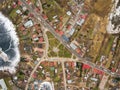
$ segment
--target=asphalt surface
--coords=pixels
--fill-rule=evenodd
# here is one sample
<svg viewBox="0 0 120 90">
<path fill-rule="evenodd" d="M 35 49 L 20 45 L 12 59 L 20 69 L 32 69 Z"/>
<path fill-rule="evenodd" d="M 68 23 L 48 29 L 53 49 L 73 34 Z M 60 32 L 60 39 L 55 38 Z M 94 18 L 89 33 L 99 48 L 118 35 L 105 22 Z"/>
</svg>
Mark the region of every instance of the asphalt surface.
<svg viewBox="0 0 120 90">
<path fill-rule="evenodd" d="M 84 58 L 79 55 L 81 54 L 79 54 L 74 50 L 70 47 L 69 43 L 65 41 L 62 37 L 57 34 L 54 29 L 51 25 L 47 23 L 41 15 L 39 12 L 39 14 L 33 10 L 33 8 L 29 5 L 27 4 L 25 0 L 21 0 L 21 1 L 27 8 L 34 16 L 39 22 L 40 20 L 40 22 L 43 26 L 49 30 L 49 32 L 51 32 L 54 36 L 54 37 L 60 41 L 67 49 L 77 57 L 79 58 L 82 63 L 90 65 L 92 67 L 102 71 L 112 76 L 116 77 L 120 77 L 120 75 L 116 73 L 111 72 L 110 70 L 103 67 L 97 65 L 91 62 L 88 58 Z"/>
</svg>

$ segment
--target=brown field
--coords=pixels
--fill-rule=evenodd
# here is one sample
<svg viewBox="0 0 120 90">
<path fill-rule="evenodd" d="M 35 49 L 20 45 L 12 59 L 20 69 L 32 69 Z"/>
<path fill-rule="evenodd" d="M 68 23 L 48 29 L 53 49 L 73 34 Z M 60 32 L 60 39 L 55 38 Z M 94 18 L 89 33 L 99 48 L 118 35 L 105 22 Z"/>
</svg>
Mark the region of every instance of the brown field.
<svg viewBox="0 0 120 90">
<path fill-rule="evenodd" d="M 89 1 L 91 0 L 86 0 L 85 2 L 88 6 L 89 4 L 90 10 L 91 11 L 89 12 L 94 13 L 102 17 L 106 17 L 104 16 L 108 15 L 109 11 L 110 12 L 112 5 L 112 0 L 93 0 Z"/>
</svg>

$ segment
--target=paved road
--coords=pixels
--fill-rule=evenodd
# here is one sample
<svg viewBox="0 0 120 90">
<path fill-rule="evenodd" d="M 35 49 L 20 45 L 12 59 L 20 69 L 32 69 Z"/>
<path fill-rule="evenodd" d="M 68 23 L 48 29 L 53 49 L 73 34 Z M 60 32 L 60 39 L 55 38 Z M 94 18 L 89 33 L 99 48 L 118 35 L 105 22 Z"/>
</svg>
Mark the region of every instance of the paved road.
<svg viewBox="0 0 120 90">
<path fill-rule="evenodd" d="M 119 74 L 115 73 L 113 73 L 109 70 L 103 67 L 101 67 L 91 62 L 90 61 L 90 60 L 86 58 L 83 58 L 79 55 L 81 54 L 79 54 L 69 46 L 69 43 L 65 41 L 62 37 L 57 34 L 52 26 L 47 23 L 41 15 L 42 14 L 39 14 L 32 9 L 31 6 L 28 5 L 25 0 L 21 0 L 23 3 L 27 8 L 34 16 L 39 22 L 40 20 L 40 24 L 41 24 L 49 30 L 49 32 L 51 32 L 54 36 L 54 37 L 60 41 L 69 51 L 79 58 L 79 60 L 83 63 L 88 64 L 93 67 L 105 72 L 106 73 L 113 76 L 117 77 L 120 76 Z"/>
</svg>

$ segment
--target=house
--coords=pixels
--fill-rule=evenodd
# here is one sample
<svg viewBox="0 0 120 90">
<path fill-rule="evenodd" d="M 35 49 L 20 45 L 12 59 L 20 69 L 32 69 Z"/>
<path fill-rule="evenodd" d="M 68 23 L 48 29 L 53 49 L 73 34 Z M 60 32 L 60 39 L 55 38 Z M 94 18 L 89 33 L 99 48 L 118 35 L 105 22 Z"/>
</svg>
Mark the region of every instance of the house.
<svg viewBox="0 0 120 90">
<path fill-rule="evenodd" d="M 63 23 L 61 21 L 59 24 L 59 28 L 62 28 Z M 57 22 L 59 21 L 58 19 Z"/>
<path fill-rule="evenodd" d="M 23 11 L 26 11 L 27 9 L 24 5 L 22 8 Z"/>
<path fill-rule="evenodd" d="M 0 79 L 0 90 L 8 90 L 6 85 L 4 79 Z"/>
<path fill-rule="evenodd" d="M 17 9 L 19 10 L 16 10 L 17 15 L 18 14 L 22 14 L 21 10 Z"/>
<path fill-rule="evenodd" d="M 35 8 L 35 11 L 38 12 L 41 10 L 39 8 Z"/>
<path fill-rule="evenodd" d="M 93 81 L 96 81 L 97 83 L 98 79 L 96 78 L 93 77 L 89 78 Z"/>
<path fill-rule="evenodd" d="M 31 20 L 27 21 L 24 25 L 25 28 L 29 28 L 33 26 L 33 22 L 34 21 Z"/>
<path fill-rule="evenodd" d="M 70 76 L 71 78 L 70 74 L 67 74 L 67 79 L 70 80 Z"/>
<path fill-rule="evenodd" d="M 95 68 L 94 68 L 93 72 L 97 74 L 102 75 L 104 74 L 104 72 Z"/>
<path fill-rule="evenodd" d="M 100 59 L 100 62 L 102 62 L 105 58 L 106 57 L 102 55 Z"/>
<path fill-rule="evenodd" d="M 59 16 L 56 15 L 52 17 L 54 18 L 53 19 L 57 18 Z"/>
<path fill-rule="evenodd" d="M 46 20 L 49 18 L 45 15 L 43 15 L 43 18 Z"/>
<path fill-rule="evenodd" d="M 43 42 L 44 41 L 43 37 L 40 37 L 39 40 L 39 42 Z"/>
<path fill-rule="evenodd" d="M 72 80 L 67 80 L 67 83 L 70 84 L 72 83 Z"/>
<path fill-rule="evenodd" d="M 76 29 L 71 29 L 69 32 L 70 35 L 72 36 L 74 34 L 75 30 Z"/>
<path fill-rule="evenodd" d="M 29 5 L 32 4 L 30 0 L 27 1 L 27 2 Z"/>
<path fill-rule="evenodd" d="M 15 2 L 13 2 L 13 8 L 16 8 L 17 6 Z"/>
<path fill-rule="evenodd" d="M 85 19 L 81 19 L 76 23 L 81 26 L 85 21 Z"/>
<path fill-rule="evenodd" d="M 59 31 L 60 36 L 61 36 L 65 33 L 63 31 Z"/>
<path fill-rule="evenodd" d="M 63 18 L 61 15 L 59 18 L 62 22 Z"/>
<path fill-rule="evenodd" d="M 77 49 L 77 46 L 73 43 L 71 43 L 70 46 L 71 46 L 73 50 Z"/>
<path fill-rule="evenodd" d="M 81 15 L 81 18 L 86 19 L 87 18 L 87 14 L 83 15 Z"/>
<path fill-rule="evenodd" d="M 25 29 L 24 25 L 23 27 L 22 25 L 20 28 L 21 31 L 24 31 Z"/>
<path fill-rule="evenodd" d="M 54 30 L 57 32 L 55 33 L 59 33 L 59 30 L 58 29 Z"/>
<path fill-rule="evenodd" d="M 19 6 L 22 5 L 22 2 L 19 0 L 18 1 L 17 3 Z"/>
<path fill-rule="evenodd" d="M 55 73 L 58 73 L 58 71 L 59 70 L 55 69 Z"/>
<path fill-rule="evenodd" d="M 72 14 L 70 13 L 72 12 L 68 11 L 65 13 L 69 16 Z"/>
<path fill-rule="evenodd" d="M 68 24 L 66 28 L 69 30 L 71 29 L 71 24 Z"/>
<path fill-rule="evenodd" d="M 62 35 L 62 38 L 67 42 L 69 42 L 69 38 L 64 35 Z"/>
<path fill-rule="evenodd" d="M 80 47 L 79 49 L 78 47 L 75 51 L 79 54 L 80 53 L 81 53 Z"/>
<path fill-rule="evenodd" d="M 92 67 L 86 64 L 83 64 L 82 68 L 83 70 L 86 69 L 90 69 Z"/>
</svg>

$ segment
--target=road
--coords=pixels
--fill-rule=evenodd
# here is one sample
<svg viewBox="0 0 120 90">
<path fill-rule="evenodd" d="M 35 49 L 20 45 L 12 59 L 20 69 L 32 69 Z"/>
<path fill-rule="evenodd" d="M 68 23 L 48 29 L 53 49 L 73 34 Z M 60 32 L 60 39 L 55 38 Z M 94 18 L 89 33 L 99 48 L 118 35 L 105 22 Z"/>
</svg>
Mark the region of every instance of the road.
<svg viewBox="0 0 120 90">
<path fill-rule="evenodd" d="M 31 73 L 27 83 L 25 89 L 26 90 L 28 90 L 28 86 L 31 80 L 34 73 L 42 61 L 43 61 L 44 57 L 40 59 L 38 63 L 35 67 Z"/>
<path fill-rule="evenodd" d="M 40 29 L 42 30 L 45 43 L 45 50 L 44 55 L 46 59 L 48 56 L 47 52 L 48 54 L 49 44 L 48 37 L 46 33 L 46 29 L 43 27 Z"/>
<path fill-rule="evenodd" d="M 41 0 L 38 0 L 39 6 L 40 4 L 40 10 L 42 14 L 43 10 Z"/>
<path fill-rule="evenodd" d="M 83 58 L 79 55 L 81 54 L 79 54 L 69 46 L 69 43 L 65 41 L 62 37 L 57 34 L 52 26 L 47 23 L 42 16 L 40 12 L 39 14 L 32 9 L 31 6 L 28 5 L 25 0 L 21 0 L 21 1 L 26 7 L 34 16 L 39 22 L 39 23 L 49 30 L 49 32 L 51 32 L 54 36 L 54 37 L 60 41 L 69 51 L 79 58 L 79 62 L 80 60 L 81 62 L 89 65 L 94 68 L 98 68 L 97 69 L 102 71 L 108 74 L 116 77 L 120 76 L 119 74 L 115 73 L 113 73 L 109 70 L 103 67 L 97 65 L 93 63 L 88 59 L 87 58 Z"/>
</svg>

